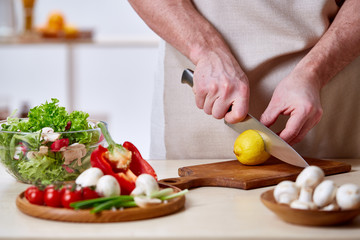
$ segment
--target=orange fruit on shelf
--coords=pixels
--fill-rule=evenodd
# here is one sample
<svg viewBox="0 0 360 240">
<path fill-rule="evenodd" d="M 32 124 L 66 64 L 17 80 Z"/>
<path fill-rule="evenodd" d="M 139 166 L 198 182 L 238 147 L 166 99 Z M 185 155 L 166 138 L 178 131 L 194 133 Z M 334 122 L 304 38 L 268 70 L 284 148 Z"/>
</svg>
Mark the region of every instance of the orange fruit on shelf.
<svg viewBox="0 0 360 240">
<path fill-rule="evenodd" d="M 49 31 L 60 31 L 64 29 L 65 23 L 65 19 L 62 13 L 58 11 L 54 11 L 50 13 L 48 19 L 48 23 L 47 27 Z"/>
</svg>

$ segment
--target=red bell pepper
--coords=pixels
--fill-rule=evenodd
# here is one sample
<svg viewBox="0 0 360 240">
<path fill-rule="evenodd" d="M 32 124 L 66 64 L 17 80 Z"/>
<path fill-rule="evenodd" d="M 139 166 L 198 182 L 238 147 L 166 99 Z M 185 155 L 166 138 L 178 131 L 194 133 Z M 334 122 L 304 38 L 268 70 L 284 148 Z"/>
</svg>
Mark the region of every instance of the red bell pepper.
<svg viewBox="0 0 360 240">
<path fill-rule="evenodd" d="M 133 144 L 129 142 L 125 142 L 124 145 L 116 144 L 112 139 L 106 127 L 103 123 L 99 123 L 99 127 L 100 127 L 105 138 L 109 145 L 108 148 L 105 148 L 100 145 L 97 149 L 95 149 L 91 155 L 91 166 L 96 167 L 102 170 L 105 175 L 111 175 L 116 178 L 120 185 L 122 194 L 130 194 L 135 187 L 135 182 L 137 177 L 141 174 L 146 173 L 151 175 L 157 180 L 157 176 L 154 170 L 147 161 L 144 160 L 138 150 Z"/>
<path fill-rule="evenodd" d="M 132 152 L 132 159 L 129 167 L 132 172 L 137 176 L 138 176 L 143 173 L 146 173 L 152 175 L 157 181 L 157 175 L 152 167 L 147 161 L 142 158 L 141 154 L 137 148 L 131 142 L 127 142 L 127 141 L 123 143 L 123 147 Z"/>
<path fill-rule="evenodd" d="M 105 176 L 106 175 L 110 175 L 116 178 L 121 188 L 121 193 L 124 194 L 130 194 L 131 192 L 135 187 L 135 180 L 134 180 L 129 177 L 127 177 L 126 172 L 117 172 L 119 173 L 114 172 L 114 171 L 110 162 L 107 158 L 108 149 L 103 147 L 104 146 L 99 145 L 99 147 L 92 152 L 91 157 L 91 166 L 94 167 L 101 169 Z"/>
</svg>

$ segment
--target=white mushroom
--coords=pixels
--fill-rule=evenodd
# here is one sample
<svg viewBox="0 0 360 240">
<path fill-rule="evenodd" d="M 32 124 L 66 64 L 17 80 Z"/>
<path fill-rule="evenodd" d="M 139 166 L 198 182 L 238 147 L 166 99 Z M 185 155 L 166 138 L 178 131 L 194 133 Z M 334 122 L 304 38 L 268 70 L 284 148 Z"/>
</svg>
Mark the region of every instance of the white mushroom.
<svg viewBox="0 0 360 240">
<path fill-rule="evenodd" d="M 297 200 L 304 202 L 312 202 L 312 195 L 315 187 L 323 180 L 325 175 L 322 169 L 316 166 L 309 166 L 304 169 L 298 176 L 296 180 L 296 185 L 301 188 L 300 193 L 299 199 Z"/>
<path fill-rule="evenodd" d="M 35 158 L 44 156 L 48 154 L 48 147 L 46 146 L 40 146 L 39 150 L 38 152 L 34 151 L 29 151 L 26 156 L 27 156 L 28 159 L 33 159 Z"/>
<path fill-rule="evenodd" d="M 40 141 L 49 142 L 53 142 L 60 138 L 61 134 L 57 133 L 55 133 L 53 129 L 49 127 L 45 127 L 43 128 L 42 128 L 41 132 L 41 136 Z"/>
<path fill-rule="evenodd" d="M 339 206 L 342 210 L 346 210 L 355 209 L 360 207 L 360 188 L 357 184 L 348 183 L 340 186 L 337 191 L 336 195 L 336 199 Z"/>
<path fill-rule="evenodd" d="M 134 200 L 136 204 L 136 205 L 142 208 L 144 208 L 155 205 L 161 204 L 163 202 L 160 199 L 156 198 L 150 198 L 143 196 L 136 196 L 135 198 L 134 196 Z"/>
<path fill-rule="evenodd" d="M 274 191 L 274 196 L 275 200 L 279 203 L 285 204 L 289 204 L 293 201 L 297 199 L 299 195 L 299 189 L 294 182 L 285 180 L 287 181 L 285 181 L 280 182 L 275 188 Z"/>
<path fill-rule="evenodd" d="M 88 169 L 83 172 L 76 178 L 75 183 L 82 186 L 83 187 L 92 186 L 96 186 L 99 179 L 104 175 L 102 171 L 98 168 L 94 167 Z"/>
<path fill-rule="evenodd" d="M 83 144 L 75 143 L 61 150 L 65 165 L 68 165 L 75 160 L 77 160 L 78 167 L 82 165 L 82 161 L 81 160 L 86 154 L 86 146 Z"/>
<path fill-rule="evenodd" d="M 317 209 L 316 205 L 312 202 L 307 202 L 298 200 L 294 200 L 296 201 L 291 202 L 290 207 L 296 209 L 310 210 L 314 210 Z"/>
<path fill-rule="evenodd" d="M 315 188 L 313 196 L 313 202 L 320 208 L 322 208 L 330 204 L 335 200 L 337 188 L 336 184 L 331 180 L 325 180 L 322 182 Z"/>
<path fill-rule="evenodd" d="M 329 204 L 329 205 L 326 206 L 319 210 L 326 211 L 335 211 L 340 209 L 340 208 L 336 202 L 335 200 L 334 202 Z"/>
<path fill-rule="evenodd" d="M 18 160 L 19 160 L 21 155 L 23 152 L 22 147 L 21 146 L 17 146 L 15 149 L 15 153 L 14 154 L 13 159 Z"/>
<path fill-rule="evenodd" d="M 103 175 L 97 182 L 96 187 L 96 191 L 100 196 L 107 197 L 120 195 L 121 191 L 120 186 L 116 178 L 110 175 Z"/>
<path fill-rule="evenodd" d="M 138 176 L 135 183 L 136 184 L 136 188 L 131 192 L 131 195 L 136 196 L 141 195 L 145 195 L 148 197 L 153 193 L 159 191 L 159 186 L 155 178 L 149 174 L 142 174 Z"/>
</svg>

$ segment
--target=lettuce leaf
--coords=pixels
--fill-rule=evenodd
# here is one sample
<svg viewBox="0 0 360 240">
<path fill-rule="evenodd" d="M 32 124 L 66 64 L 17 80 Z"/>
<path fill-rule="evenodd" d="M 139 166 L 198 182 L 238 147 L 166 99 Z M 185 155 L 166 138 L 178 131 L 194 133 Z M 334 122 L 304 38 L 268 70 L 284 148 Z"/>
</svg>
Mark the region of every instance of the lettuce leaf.
<svg viewBox="0 0 360 240">
<path fill-rule="evenodd" d="M 48 184 L 52 183 L 56 181 L 63 181 L 74 180 L 78 174 L 74 172 L 73 174 L 66 172 L 64 168 L 62 167 L 62 163 L 53 158 L 46 155 L 44 156 L 32 158 L 27 161 L 23 161 L 18 164 L 19 172 L 24 179 L 27 179 L 33 182 L 40 182 L 43 184 Z"/>
</svg>

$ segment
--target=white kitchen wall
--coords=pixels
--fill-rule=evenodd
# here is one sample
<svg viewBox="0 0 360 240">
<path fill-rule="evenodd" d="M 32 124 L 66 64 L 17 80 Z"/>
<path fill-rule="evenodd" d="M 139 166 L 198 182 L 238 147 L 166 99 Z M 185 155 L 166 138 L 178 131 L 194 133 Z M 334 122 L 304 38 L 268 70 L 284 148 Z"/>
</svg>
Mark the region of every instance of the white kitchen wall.
<svg viewBox="0 0 360 240">
<path fill-rule="evenodd" d="M 137 146 L 146 159 L 149 155 L 150 137 L 150 118 L 154 76 L 157 62 L 157 44 L 158 38 L 143 22 L 125 0 L 37 0 L 35 11 L 35 26 L 44 24 L 50 11 L 58 10 L 63 12 L 67 21 L 81 28 L 94 29 L 95 39 L 104 39 L 114 44 L 86 44 L 74 45 L 73 53 L 74 57 L 74 80 L 72 84 L 74 93 L 74 109 L 86 111 L 93 117 L 107 121 L 111 132 L 117 142 L 131 141 Z M 22 103 L 26 101 L 33 107 L 53 97 L 59 98 L 62 106 L 69 107 L 69 90 L 67 61 L 68 47 L 64 44 L 31 44 L 19 45 L 0 44 L 0 100 L 4 99 L 9 102 L 11 109 L 20 108 Z M 126 44 L 120 39 L 127 39 Z"/>
</svg>

